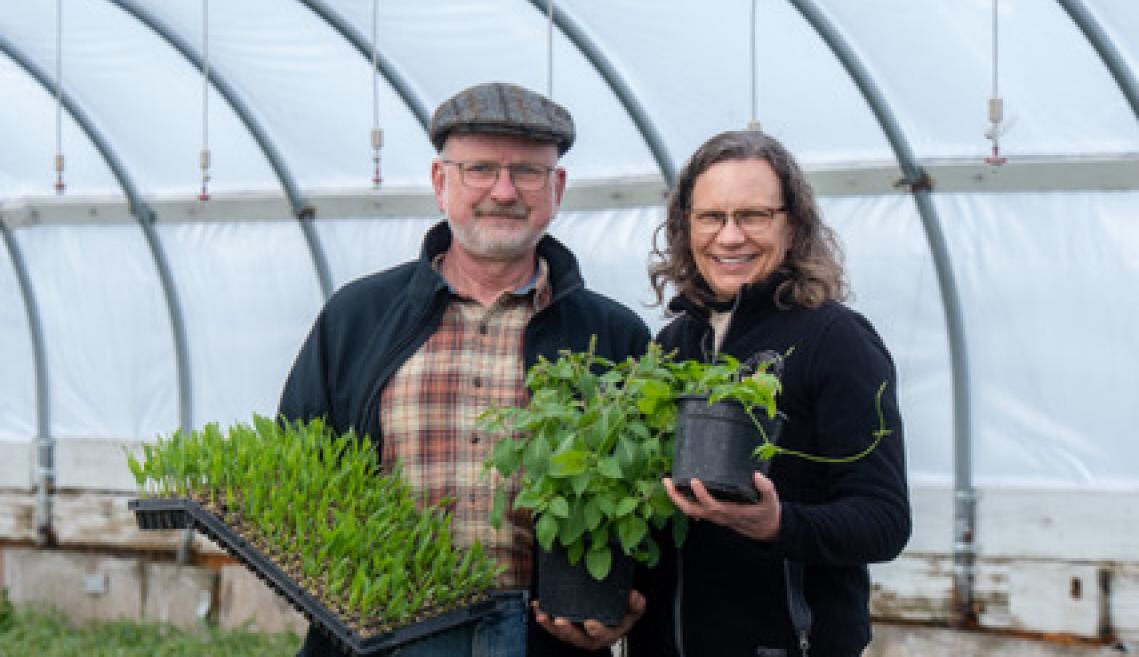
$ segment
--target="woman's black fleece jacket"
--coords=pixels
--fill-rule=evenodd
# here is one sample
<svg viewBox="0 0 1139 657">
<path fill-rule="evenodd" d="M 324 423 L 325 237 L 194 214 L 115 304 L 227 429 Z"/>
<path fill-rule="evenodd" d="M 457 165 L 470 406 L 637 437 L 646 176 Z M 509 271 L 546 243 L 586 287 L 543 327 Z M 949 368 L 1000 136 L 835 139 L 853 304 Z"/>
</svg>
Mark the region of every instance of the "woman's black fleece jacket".
<svg viewBox="0 0 1139 657">
<path fill-rule="evenodd" d="M 820 456 L 839 457 L 859 453 L 871 444 L 880 423 L 875 401 L 881 383 L 887 383 L 880 404 L 888 434 L 865 458 L 846 464 L 821 464 L 782 454 L 774 459 L 769 472 L 781 500 L 781 527 L 776 540 L 757 542 L 711 522 L 688 523 L 690 530 L 679 560 L 669 540 L 659 568 L 644 572 L 638 585 L 649 599 L 646 615 L 634 628 L 630 642 L 633 657 L 746 657 L 755 657 L 757 647 L 786 649 L 788 657 L 799 654 L 787 603 L 783 565 L 784 558 L 803 562 L 805 595 L 813 615 L 810 656 L 858 656 L 870 639 L 868 563 L 894 559 L 907 543 L 911 528 L 901 420 L 896 399 L 896 375 L 891 356 L 866 318 L 839 303 L 827 302 L 817 309 L 776 307 L 773 290 L 784 277 L 777 275 L 741 290 L 720 350 L 748 363 L 783 354 L 782 389 L 776 404 L 787 417 L 778 441 L 781 446 Z M 714 359 L 713 334 L 705 308 L 681 298 L 673 301 L 669 309 L 680 314 L 657 337 L 666 350 L 679 349 L 678 359 Z M 676 646 L 682 636 L 683 652 Z"/>
<path fill-rule="evenodd" d="M 382 389 L 397 369 L 436 331 L 451 295 L 445 280 L 430 266 L 434 258 L 449 247 L 452 233 L 443 221 L 426 233 L 420 259 L 355 281 L 338 290 L 321 311 L 286 380 L 277 413 L 290 421 L 324 417 L 338 434 L 353 429 L 358 435 L 369 436 L 380 452 L 379 400 Z M 617 362 L 643 353 L 651 334 L 642 320 L 627 307 L 585 288 L 575 256 L 559 242 L 547 234 L 538 244 L 537 254 L 548 262 L 552 302 L 533 317 L 524 332 L 524 360 L 527 368 L 541 355 L 555 360 L 560 350 L 586 351 L 592 336 L 597 335 L 596 353 Z M 567 656 L 589 654 L 562 643 L 531 622 L 528 642 L 530 655 Z M 336 654 L 324 638 L 311 630 L 301 655 L 311 657 Z"/>
</svg>

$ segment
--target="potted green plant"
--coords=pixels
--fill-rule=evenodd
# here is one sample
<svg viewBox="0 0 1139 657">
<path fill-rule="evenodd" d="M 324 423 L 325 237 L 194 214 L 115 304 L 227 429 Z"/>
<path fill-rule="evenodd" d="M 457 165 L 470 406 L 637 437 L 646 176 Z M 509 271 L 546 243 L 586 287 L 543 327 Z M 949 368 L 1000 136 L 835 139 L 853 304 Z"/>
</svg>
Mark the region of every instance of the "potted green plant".
<svg viewBox="0 0 1139 657">
<path fill-rule="evenodd" d="M 323 421 L 280 423 L 255 415 L 252 424 L 238 423 L 224 431 L 215 423 L 191 432 L 180 431 L 142 447 L 142 460 L 129 451 L 126 459 L 139 487 L 139 499 L 132 503 L 143 529 L 186 526 L 181 513 L 193 514 L 194 523 L 334 637 L 358 654 L 385 654 L 390 647 L 469 620 L 472 605 L 483 605 L 502 567 L 489 558 L 477 542 L 465 549 L 453 543 L 447 499 L 431 506 L 415 496 L 398 467 L 381 470 L 373 444 L 352 434 L 333 435 Z M 166 513 L 166 520 L 146 519 Z"/>
<path fill-rule="evenodd" d="M 660 482 L 672 465 L 675 407 L 668 366 L 669 359 L 657 345 L 651 345 L 643 357 L 615 363 L 594 354 L 593 342 L 587 352 L 563 352 L 556 361 L 541 359 L 527 373 L 526 383 L 532 394 L 526 407 L 491 407 L 482 415 L 482 427 L 500 437 L 485 465 L 507 479 L 520 476 L 520 488 L 512 507 L 532 511 L 539 552 L 538 597 L 543 610 L 554 616 L 580 621 L 590 617 L 615 626 L 625 614 L 634 561 L 654 566 L 661 552 L 652 530 L 664 530 L 673 516 L 672 539 L 680 544 L 687 529 L 686 518 L 679 515 Z M 505 485 L 497 487 L 491 523 L 499 524 L 506 508 Z"/>
<path fill-rule="evenodd" d="M 757 469 L 767 474 L 773 452 L 757 459 L 757 449 L 767 445 L 776 446 L 782 420 L 776 406 L 776 397 L 781 388 L 779 380 L 765 363 L 750 374 L 743 374 L 739 359 L 723 354 L 715 364 L 690 361 L 674 364 L 670 367 L 677 408 L 675 455 L 671 478 L 678 490 L 691 495 L 691 479 L 699 479 L 713 497 L 738 502 L 754 502 L 757 498 L 751 474 Z"/>
<path fill-rule="evenodd" d="M 787 455 L 822 463 L 845 463 L 861 459 L 875 449 L 883 437 L 889 434 L 881 408 L 881 398 L 887 384 L 884 380 L 874 397 L 880 424 L 870 444 L 859 453 L 836 457 L 814 455 L 778 445 L 778 438 L 784 418 L 777 408 L 776 399 L 782 387 L 776 372 L 771 371 L 772 363 L 781 362 L 790 353 L 762 362 L 749 373 L 739 360 L 729 355 L 722 355 L 716 363 L 689 361 L 669 365 L 677 407 L 676 437 L 672 479 L 678 490 L 691 494 L 690 480 L 698 478 L 713 497 L 738 502 L 754 502 L 757 498 L 751 474 L 757 470 L 767 475 L 773 457 Z"/>
</svg>

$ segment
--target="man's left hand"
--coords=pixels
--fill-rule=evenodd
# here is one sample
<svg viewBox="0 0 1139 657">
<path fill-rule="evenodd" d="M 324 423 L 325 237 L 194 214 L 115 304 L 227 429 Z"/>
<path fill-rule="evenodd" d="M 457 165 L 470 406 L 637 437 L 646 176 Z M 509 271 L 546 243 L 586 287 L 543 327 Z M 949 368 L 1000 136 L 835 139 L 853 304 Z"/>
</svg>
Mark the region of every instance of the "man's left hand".
<svg viewBox="0 0 1139 657">
<path fill-rule="evenodd" d="M 631 590 L 629 597 L 629 606 L 626 615 L 618 626 L 610 627 L 597 620 L 589 619 L 578 625 L 565 618 L 553 618 L 541 610 L 537 599 L 530 604 L 534 611 L 536 622 L 547 631 L 562 641 L 583 649 L 596 650 L 609 647 L 626 634 L 644 613 L 646 604 L 644 596 L 635 590 Z"/>
</svg>

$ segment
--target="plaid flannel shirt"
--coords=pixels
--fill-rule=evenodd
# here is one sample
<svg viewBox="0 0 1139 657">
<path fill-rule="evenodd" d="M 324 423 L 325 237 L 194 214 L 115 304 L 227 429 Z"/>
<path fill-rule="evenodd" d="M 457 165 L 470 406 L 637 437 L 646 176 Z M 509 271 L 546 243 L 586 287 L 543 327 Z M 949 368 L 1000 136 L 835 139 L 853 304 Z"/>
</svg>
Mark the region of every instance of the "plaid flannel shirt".
<svg viewBox="0 0 1139 657">
<path fill-rule="evenodd" d="M 492 437 L 476 428 L 476 417 L 491 404 L 519 407 L 527 402 L 523 340 L 525 327 L 534 314 L 549 304 L 552 294 L 548 282 L 548 264 L 540 258 L 533 279 L 519 290 L 502 293 L 488 308 L 454 293 L 437 330 L 393 376 L 381 395 L 380 406 L 384 463 L 401 462 L 405 476 L 415 491 L 426 494 L 432 504 L 447 496 L 453 498 L 453 535 L 458 545 L 469 546 L 477 537 L 487 554 L 509 567 L 498 583 L 504 589 L 529 587 L 533 536 L 530 513 L 509 511 L 509 507 L 518 488 L 517 475 L 508 488 L 508 512 L 499 530 L 490 527 L 488 519 L 493 500 L 491 481 L 498 473 L 483 474 L 483 463 L 493 448 Z M 438 272 L 441 257 L 433 263 Z"/>
</svg>

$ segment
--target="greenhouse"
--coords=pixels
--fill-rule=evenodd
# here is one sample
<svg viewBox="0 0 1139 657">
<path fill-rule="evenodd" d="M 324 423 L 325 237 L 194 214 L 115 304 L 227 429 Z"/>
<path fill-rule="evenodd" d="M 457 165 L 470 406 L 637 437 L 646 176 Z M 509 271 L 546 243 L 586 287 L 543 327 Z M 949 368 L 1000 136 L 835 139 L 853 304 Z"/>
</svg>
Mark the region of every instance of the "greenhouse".
<svg viewBox="0 0 1139 657">
<path fill-rule="evenodd" d="M 467 86 L 499 79 L 545 94 L 573 113 L 578 140 L 562 160 L 569 186 L 549 232 L 574 251 L 588 286 L 632 308 L 655 333 L 667 320 L 649 285 L 650 250 L 676 175 L 699 144 L 723 130 L 761 129 L 784 143 L 807 170 L 825 218 L 841 239 L 853 307 L 872 321 L 896 362 L 914 532 L 901 558 L 871 567 L 877 654 L 1110 654 L 1139 646 L 1139 403 L 1139 302 L 1139 3 L 1129 0 L 605 0 L 40 0 L 0 0 L 0 446 L 0 585 L 15 603 L 48 602 L 79 618 L 144 618 L 191 625 L 201 619 L 302 632 L 304 621 L 203 537 L 180 531 L 140 533 L 126 504 L 136 491 L 124 454 L 173 431 L 273 416 L 289 369 L 324 302 L 347 282 L 416 258 L 425 232 L 443 218 L 429 178 L 435 150 L 426 132 L 435 106 Z M 1019 653 L 1000 642 L 965 644 L 964 635 L 1027 642 Z M 914 639 L 919 630 L 958 637 Z"/>
</svg>

